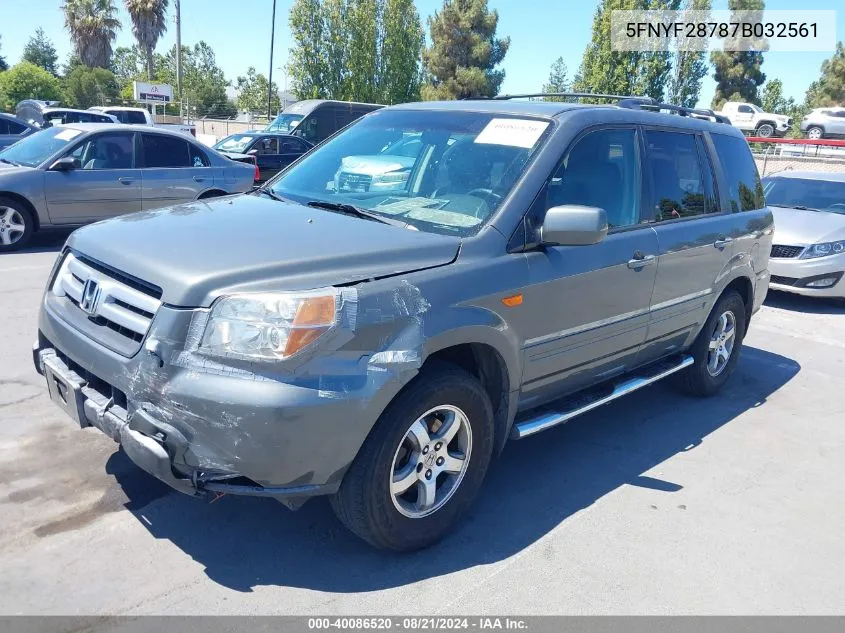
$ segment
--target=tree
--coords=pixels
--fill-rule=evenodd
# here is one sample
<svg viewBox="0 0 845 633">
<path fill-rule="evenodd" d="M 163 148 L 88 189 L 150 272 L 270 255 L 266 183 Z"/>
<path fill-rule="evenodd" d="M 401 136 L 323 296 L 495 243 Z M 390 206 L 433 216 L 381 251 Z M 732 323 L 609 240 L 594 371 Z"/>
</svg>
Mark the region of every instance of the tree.
<svg viewBox="0 0 845 633">
<path fill-rule="evenodd" d="M 65 79 L 65 99 L 68 106 L 77 108 L 86 109 L 95 105 L 106 105 L 118 101 L 119 91 L 119 86 L 114 74 L 109 70 L 97 67 L 77 66 Z"/>
<path fill-rule="evenodd" d="M 3 56 L 1 54 L 0 57 L 0 72 L 6 71 L 8 69 L 8 65 Z M 2 39 L 0 36 L 0 40 Z"/>
<path fill-rule="evenodd" d="M 807 93 L 807 105 L 811 108 L 835 105 L 845 105 L 845 44 L 838 42 L 835 53 L 822 63 L 820 78 L 812 83 Z"/>
<path fill-rule="evenodd" d="M 65 15 L 65 26 L 69 32 L 76 51 L 83 63 L 88 66 L 108 68 L 112 53 L 112 43 L 116 37 L 116 32 L 120 27 L 120 23 L 116 16 L 116 9 L 112 0 L 64 0 L 62 7 Z"/>
<path fill-rule="evenodd" d="M 223 70 L 217 65 L 214 51 L 206 42 L 200 41 L 192 47 L 182 46 L 183 68 L 183 95 L 176 95 L 184 101 L 195 116 L 225 117 L 234 116 L 237 112 L 237 108 L 228 98 L 225 92 L 230 83 L 225 79 Z M 155 75 L 160 81 L 176 86 L 176 49 L 174 45 L 166 55 L 154 55 Z"/>
<path fill-rule="evenodd" d="M 120 86 L 124 87 L 133 81 L 142 77 L 146 71 L 143 56 L 137 46 L 130 47 L 118 47 L 114 52 L 111 65 L 111 69 L 115 76 Z"/>
<path fill-rule="evenodd" d="M 714 78 L 717 84 L 712 103 L 713 109 L 719 110 L 726 101 L 742 101 L 759 104 L 758 88 L 764 83 L 766 77 L 761 68 L 765 43 L 766 42 L 752 42 L 755 46 L 755 50 L 740 51 L 732 50 L 714 51 L 711 55 L 711 61 L 714 67 Z M 764 0 L 729 0 L 728 5 L 732 13 L 732 22 L 737 11 L 764 11 Z M 724 46 L 729 47 L 737 41 L 729 38 Z"/>
<path fill-rule="evenodd" d="M 568 78 L 568 68 L 563 57 L 558 57 L 553 63 L 551 67 L 548 82 L 543 85 L 542 93 L 566 92 L 570 90 L 570 82 Z M 548 97 L 547 99 L 553 101 L 563 100 L 563 98 L 555 97 Z"/>
<path fill-rule="evenodd" d="M 257 73 L 254 67 L 249 67 L 246 76 L 238 76 L 235 88 L 238 94 L 237 99 L 237 104 L 240 109 L 249 112 L 265 112 L 267 107 L 268 87 L 268 80 L 263 74 Z M 280 107 L 280 103 L 277 86 L 274 81 L 272 91 L 271 110 L 278 111 Z"/>
<path fill-rule="evenodd" d="M 30 37 L 25 46 L 22 58 L 22 61 L 27 61 L 36 65 L 46 70 L 54 75 L 58 75 L 57 63 L 59 59 L 54 46 L 41 27 L 36 30 L 34 35 Z"/>
<path fill-rule="evenodd" d="M 423 63 L 428 77 L 422 88 L 422 97 L 427 100 L 442 99 L 456 99 L 482 96 L 491 97 L 497 95 L 505 75 L 504 70 L 495 68 L 503 61 L 510 44 L 510 38 L 497 38 L 498 11 L 488 9 L 487 0 L 444 0 L 443 8 L 428 20 L 432 45 L 423 52 Z"/>
<path fill-rule="evenodd" d="M 580 92 L 646 95 L 662 101 L 672 66 L 672 53 L 667 46 L 665 50 L 651 51 L 613 51 L 611 44 L 611 15 L 613 10 L 678 10 L 681 0 L 602 0 L 594 15 L 591 40 L 585 50 L 574 87 Z"/>
<path fill-rule="evenodd" d="M 418 14 L 412 0 L 296 0 L 290 11 L 289 22 L 294 41 L 289 68 L 295 92 L 299 98 L 322 98 L 393 103 L 418 99 L 421 80 L 420 57 L 424 44 L 424 36 Z"/>
<path fill-rule="evenodd" d="M 694 107 L 699 99 L 702 80 L 706 76 L 708 67 L 705 51 L 676 50 L 674 55 L 672 72 L 667 87 L 668 102 L 687 107 Z M 712 10 L 712 0 L 685 0 L 682 10 L 708 11 Z"/>
<path fill-rule="evenodd" d="M 29 62 L 24 61 L 17 64 L 0 75 L 0 92 L 4 95 L 5 103 L 0 103 L 0 109 L 11 109 L 20 101 L 26 99 L 57 100 L 62 99 L 62 90 L 58 79 L 44 69 Z"/>
<path fill-rule="evenodd" d="M 146 59 L 147 78 L 152 81 L 154 75 L 154 63 L 153 54 L 158 41 L 166 30 L 166 14 L 168 6 L 168 0 L 125 0 L 125 5 L 132 22 L 132 30 L 140 48 Z"/>
</svg>

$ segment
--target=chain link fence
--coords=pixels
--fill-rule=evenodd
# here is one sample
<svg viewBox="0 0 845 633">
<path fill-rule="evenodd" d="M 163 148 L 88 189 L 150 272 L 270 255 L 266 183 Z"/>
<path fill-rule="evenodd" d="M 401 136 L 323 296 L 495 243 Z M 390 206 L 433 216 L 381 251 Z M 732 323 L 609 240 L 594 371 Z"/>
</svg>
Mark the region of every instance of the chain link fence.
<svg viewBox="0 0 845 633">
<path fill-rule="evenodd" d="M 748 138 L 760 176 L 772 175 L 785 171 L 812 171 L 845 173 L 845 141 L 829 140 L 812 141 L 805 139 L 774 139 Z"/>
</svg>

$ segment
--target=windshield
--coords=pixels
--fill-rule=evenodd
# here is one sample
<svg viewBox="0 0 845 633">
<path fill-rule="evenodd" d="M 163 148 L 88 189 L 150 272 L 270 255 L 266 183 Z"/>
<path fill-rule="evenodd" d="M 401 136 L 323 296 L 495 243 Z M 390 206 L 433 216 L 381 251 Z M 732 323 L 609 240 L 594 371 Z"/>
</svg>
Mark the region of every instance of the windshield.
<svg viewBox="0 0 845 633">
<path fill-rule="evenodd" d="M 271 184 L 272 192 L 304 204 L 316 200 L 357 206 L 382 216 L 399 220 L 419 230 L 465 236 L 476 233 L 492 215 L 520 177 L 530 157 L 540 144 L 550 122 L 541 119 L 508 117 L 476 112 L 389 110 L 369 115 L 306 156 Z"/>
<path fill-rule="evenodd" d="M 265 128 L 265 131 L 273 131 L 286 133 L 292 131 L 303 118 L 303 115 L 297 114 L 289 114 L 281 113 Z"/>
<path fill-rule="evenodd" d="M 82 134 L 82 130 L 66 127 L 51 127 L 24 138 L 13 145 L 0 152 L 0 159 L 19 165 L 35 167 L 70 143 L 74 138 Z"/>
<path fill-rule="evenodd" d="M 765 196 L 768 204 L 776 206 L 791 207 L 805 207 L 822 211 L 845 214 L 845 181 L 834 181 L 796 178 L 778 178 L 763 179 Z"/>
<path fill-rule="evenodd" d="M 212 147 L 217 150 L 238 153 L 242 153 L 254 139 L 256 137 L 249 135 L 232 135 L 223 139 Z"/>
</svg>

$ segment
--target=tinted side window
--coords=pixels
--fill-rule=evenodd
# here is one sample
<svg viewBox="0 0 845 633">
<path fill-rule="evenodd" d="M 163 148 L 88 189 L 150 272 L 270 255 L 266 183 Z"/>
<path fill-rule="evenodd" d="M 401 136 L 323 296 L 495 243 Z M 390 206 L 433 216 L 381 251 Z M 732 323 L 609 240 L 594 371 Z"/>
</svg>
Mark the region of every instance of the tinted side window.
<svg viewBox="0 0 845 633">
<path fill-rule="evenodd" d="M 727 183 L 732 212 L 764 208 L 765 200 L 762 187 L 757 168 L 747 143 L 744 139 L 736 137 L 717 134 L 711 134 Z"/>
<path fill-rule="evenodd" d="M 6 133 L 13 134 L 23 134 L 27 128 L 23 125 L 13 121 L 7 121 L 8 127 L 8 132 Z M 0 123 L 0 126 L 2 126 L 2 123 Z"/>
<path fill-rule="evenodd" d="M 284 154 L 287 153 L 297 153 L 305 151 L 305 145 L 298 140 L 288 139 L 281 142 L 280 153 Z"/>
<path fill-rule="evenodd" d="M 6 134 L 10 134 L 11 133 L 9 127 L 9 125 L 5 119 L 0 118 L 0 135 Z"/>
<path fill-rule="evenodd" d="M 547 198 L 547 208 L 568 204 L 591 206 L 605 209 L 610 228 L 635 225 L 640 222 L 639 213 L 640 185 L 638 173 L 637 140 L 633 129 L 608 129 L 592 132 L 578 140 L 568 153 L 549 184 Z"/>
<path fill-rule="evenodd" d="M 97 135 L 78 146 L 68 155 L 79 160 L 80 168 L 86 170 L 119 169 L 131 169 L 133 164 L 133 133 L 111 133 Z"/>
<path fill-rule="evenodd" d="M 207 167 L 211 165 L 205 153 L 193 144 L 189 143 L 190 149 L 190 155 L 191 165 L 194 167 Z"/>
<path fill-rule="evenodd" d="M 279 153 L 278 143 L 278 139 L 273 137 L 266 137 L 259 140 L 253 147 L 259 155 L 275 155 Z"/>
<path fill-rule="evenodd" d="M 753 111 L 750 106 L 742 105 L 738 107 L 738 112 L 743 113 L 752 113 Z"/>
<path fill-rule="evenodd" d="M 192 165 L 189 154 L 188 142 L 180 139 L 161 135 L 143 134 L 142 138 L 143 154 L 143 167 L 188 167 Z"/>
<path fill-rule="evenodd" d="M 647 149 L 646 171 L 651 183 L 651 219 L 655 221 L 663 221 L 711 213 L 717 210 L 713 196 L 712 176 L 700 156 L 697 140 L 694 134 L 664 131 L 648 130 L 645 134 Z"/>
</svg>

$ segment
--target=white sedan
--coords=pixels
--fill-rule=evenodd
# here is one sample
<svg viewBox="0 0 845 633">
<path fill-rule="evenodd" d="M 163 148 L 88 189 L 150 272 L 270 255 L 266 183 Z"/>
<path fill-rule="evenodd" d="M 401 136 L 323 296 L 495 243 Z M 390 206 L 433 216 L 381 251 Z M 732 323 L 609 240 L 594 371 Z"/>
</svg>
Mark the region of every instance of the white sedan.
<svg viewBox="0 0 845 633">
<path fill-rule="evenodd" d="M 771 275 L 770 288 L 808 296 L 833 297 L 845 298 L 845 283 L 842 279 L 845 268 L 845 173 L 832 173 L 789 171 L 768 177 L 763 180 L 767 203 L 773 212 L 775 221 L 775 235 L 769 265 Z"/>
</svg>

